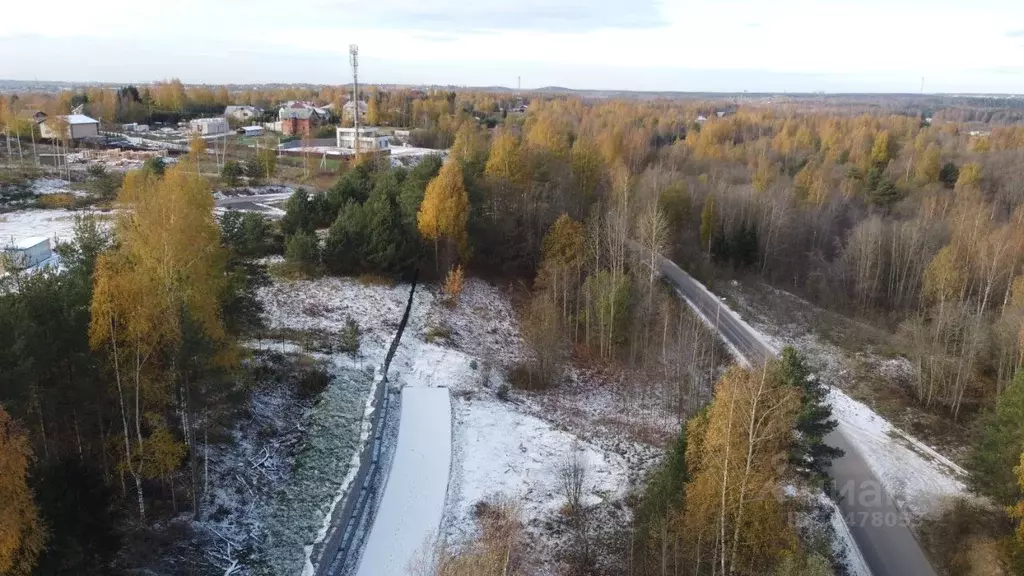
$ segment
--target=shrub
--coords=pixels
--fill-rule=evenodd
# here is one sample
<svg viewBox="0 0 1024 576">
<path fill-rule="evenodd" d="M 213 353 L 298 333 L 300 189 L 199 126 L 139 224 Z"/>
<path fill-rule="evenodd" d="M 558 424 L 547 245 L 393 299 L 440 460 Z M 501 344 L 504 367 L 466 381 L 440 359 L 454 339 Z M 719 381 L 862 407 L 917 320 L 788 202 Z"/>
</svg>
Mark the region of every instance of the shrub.
<svg viewBox="0 0 1024 576">
<path fill-rule="evenodd" d="M 298 384 L 299 394 L 302 398 L 312 398 L 317 396 L 330 384 L 330 376 L 325 370 L 318 368 L 311 368 L 301 373 Z"/>
<path fill-rule="evenodd" d="M 51 194 L 43 196 L 40 198 L 39 202 L 42 207 L 51 209 L 62 208 L 72 208 L 75 204 L 75 199 L 73 195 L 61 193 L 62 194 Z"/>
<path fill-rule="evenodd" d="M 339 347 L 340 351 L 352 354 L 358 352 L 360 345 L 360 338 L 361 334 L 358 324 L 350 317 L 346 318 L 345 326 L 341 332 L 339 339 Z"/>
<path fill-rule="evenodd" d="M 162 157 L 151 157 L 151 158 L 146 159 L 141 170 L 149 172 L 157 176 L 162 176 L 166 167 L 166 163 Z"/>
<path fill-rule="evenodd" d="M 461 266 L 455 266 L 448 271 L 442 290 L 446 304 L 450 306 L 454 306 L 458 304 L 459 299 L 464 286 L 464 274 Z"/>
<path fill-rule="evenodd" d="M 232 186 L 237 186 L 245 172 L 241 164 L 234 160 L 227 160 L 224 165 L 221 172 L 221 177 L 225 184 Z"/>
</svg>

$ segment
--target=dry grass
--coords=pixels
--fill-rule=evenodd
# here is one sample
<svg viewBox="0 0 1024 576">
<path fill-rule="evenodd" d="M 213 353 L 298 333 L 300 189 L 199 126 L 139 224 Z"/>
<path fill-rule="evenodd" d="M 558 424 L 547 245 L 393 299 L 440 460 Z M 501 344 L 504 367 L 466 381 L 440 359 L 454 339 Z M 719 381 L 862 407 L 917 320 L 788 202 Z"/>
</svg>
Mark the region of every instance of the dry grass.
<svg viewBox="0 0 1024 576">
<path fill-rule="evenodd" d="M 42 207 L 52 209 L 64 208 L 65 209 L 75 207 L 75 197 L 70 194 L 62 194 L 52 194 L 43 196 L 38 200 Z"/>
<path fill-rule="evenodd" d="M 370 273 L 359 275 L 358 280 L 363 286 L 376 286 L 393 287 L 395 284 L 395 278 L 387 275 Z"/>
<path fill-rule="evenodd" d="M 919 527 L 920 541 L 932 560 L 934 567 L 939 574 L 951 576 L 1003 576 L 1013 573 L 1009 567 L 1013 552 L 1010 542 L 1012 535 L 1012 526 L 1002 510 L 980 506 L 965 499 L 956 499 L 940 517 L 927 520 Z"/>
<path fill-rule="evenodd" d="M 453 549 L 440 543 L 433 546 L 427 545 L 413 561 L 409 571 L 415 576 L 518 576 L 524 573 L 525 555 L 525 533 L 517 505 L 507 501 L 494 504 L 479 502 L 476 507 L 477 522 L 480 528 L 480 536 Z"/>
</svg>

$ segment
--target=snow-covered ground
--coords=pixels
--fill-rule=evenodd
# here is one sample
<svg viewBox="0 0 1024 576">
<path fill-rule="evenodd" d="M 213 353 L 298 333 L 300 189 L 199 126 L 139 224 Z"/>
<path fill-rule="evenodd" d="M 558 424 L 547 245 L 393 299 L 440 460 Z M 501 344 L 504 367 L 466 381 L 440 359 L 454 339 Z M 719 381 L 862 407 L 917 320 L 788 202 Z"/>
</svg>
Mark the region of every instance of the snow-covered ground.
<svg viewBox="0 0 1024 576">
<path fill-rule="evenodd" d="M 402 391 L 401 417 L 394 461 L 387 479 L 385 491 L 362 555 L 357 576 L 405 576 L 410 563 L 424 542 L 430 540 L 437 532 L 444 508 L 451 462 L 451 403 L 448 389 L 419 386 L 406 386 Z"/>
<path fill-rule="evenodd" d="M 571 433 L 556 429 L 551 423 L 522 413 L 515 404 L 488 398 L 474 399 L 470 398 L 457 400 L 455 408 L 455 462 L 453 466 L 453 482 L 450 488 L 445 534 L 449 542 L 460 542 L 471 536 L 475 528 L 474 506 L 479 502 L 508 500 L 519 503 L 520 511 L 529 529 L 538 532 L 542 521 L 558 517 L 567 497 L 561 488 L 560 470 L 576 450 L 586 469 L 583 500 L 586 507 L 623 498 L 628 488 L 628 469 L 622 457 L 581 440 Z"/>
<path fill-rule="evenodd" d="M 82 197 L 89 196 L 86 192 L 79 190 L 72 189 L 67 181 L 59 179 L 47 178 L 42 178 L 33 181 L 30 188 L 32 193 L 38 195 L 67 194 Z"/>
<path fill-rule="evenodd" d="M 890 495 L 904 509 L 919 517 L 927 516 L 956 497 L 967 494 L 967 472 L 922 442 L 894 426 L 864 404 L 853 399 L 837 388 L 831 388 L 828 399 L 839 425 L 838 429 L 852 443 Z"/>
<path fill-rule="evenodd" d="M 393 386 L 410 388 L 441 387 L 449 389 L 454 407 L 451 474 L 443 515 L 432 520 L 443 541 L 455 546 L 477 530 L 473 510 L 479 502 L 504 497 L 520 501 L 525 526 L 539 540 L 546 526 L 559 523 L 565 496 L 558 490 L 557 472 L 574 449 L 579 451 L 588 465 L 587 503 L 602 506 L 621 501 L 638 474 L 616 447 L 585 436 L 580 429 L 564 430 L 557 412 L 544 410 L 543 404 L 512 390 L 510 402 L 497 399 L 497 390 L 507 383 L 506 372 L 523 358 L 523 346 L 512 304 L 503 290 L 477 279 L 468 279 L 458 305 L 444 306 L 432 286 L 418 286 L 408 327 L 391 366 L 389 378 Z M 259 297 L 266 307 L 267 326 L 274 332 L 296 331 L 311 337 L 299 347 L 306 350 L 322 349 L 336 339 L 347 318 L 356 319 L 362 333 L 361 363 L 380 365 L 408 298 L 408 285 L 365 285 L 354 279 L 321 278 L 307 281 L 277 282 L 260 290 Z M 542 541 L 535 551 L 542 562 L 552 562 L 554 551 Z M 363 558 L 364 567 L 375 560 Z"/>
<path fill-rule="evenodd" d="M 15 241 L 33 237 L 44 237 L 61 242 L 66 242 L 74 239 L 74 230 L 76 218 L 90 214 L 96 215 L 101 226 L 106 227 L 111 224 L 114 212 L 106 212 L 91 210 L 38 209 L 28 209 L 0 214 L 0 244 L 9 244 Z"/>
<path fill-rule="evenodd" d="M 218 200 L 226 198 L 243 197 L 261 197 L 260 199 L 264 199 L 263 197 L 281 197 L 286 198 L 295 192 L 291 186 L 277 185 L 265 185 L 261 186 L 244 186 L 232 188 L 225 188 L 213 193 L 214 198 Z"/>
</svg>

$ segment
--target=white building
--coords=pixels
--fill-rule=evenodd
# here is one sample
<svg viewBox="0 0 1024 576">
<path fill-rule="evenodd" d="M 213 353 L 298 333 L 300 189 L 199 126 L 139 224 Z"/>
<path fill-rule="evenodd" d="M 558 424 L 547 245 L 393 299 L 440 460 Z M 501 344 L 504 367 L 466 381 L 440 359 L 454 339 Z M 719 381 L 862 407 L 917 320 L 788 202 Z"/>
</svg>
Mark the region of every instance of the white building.
<svg viewBox="0 0 1024 576">
<path fill-rule="evenodd" d="M 264 133 L 264 126 L 252 125 L 250 126 L 246 126 L 240 129 L 243 131 L 244 136 L 262 136 Z"/>
<path fill-rule="evenodd" d="M 359 127 L 358 139 L 360 151 L 372 151 L 385 150 L 389 149 L 389 141 L 388 136 L 379 133 L 379 128 L 375 127 Z M 345 149 L 355 149 L 356 137 L 356 128 L 350 128 L 340 127 L 336 129 L 337 147 Z"/>
<path fill-rule="evenodd" d="M 89 137 L 98 137 L 99 133 L 99 121 L 81 114 L 58 116 L 56 120 L 48 120 L 40 124 L 40 134 L 42 138 L 53 139 L 57 138 L 60 130 L 59 125 L 65 125 L 64 132 L 64 137 L 73 140 L 78 140 Z"/>
<path fill-rule="evenodd" d="M 0 259 L 0 271 L 7 265 L 14 269 L 22 269 L 34 267 L 47 260 L 53 255 L 48 237 L 32 237 L 12 242 L 2 250 L 4 258 Z"/>
<path fill-rule="evenodd" d="M 229 132 L 230 128 L 226 119 L 222 117 L 214 118 L 201 118 L 189 121 L 189 125 L 191 129 L 201 135 L 206 136 L 212 135 L 225 134 Z"/>
<path fill-rule="evenodd" d="M 262 115 L 264 111 L 254 106 L 244 105 L 232 105 L 226 107 L 223 115 L 227 118 L 231 118 L 240 121 L 250 121 Z"/>
<path fill-rule="evenodd" d="M 128 124 L 123 124 L 122 127 L 123 131 L 128 132 L 132 132 L 141 133 L 149 131 L 149 126 L 145 124 L 132 123 Z"/>
</svg>

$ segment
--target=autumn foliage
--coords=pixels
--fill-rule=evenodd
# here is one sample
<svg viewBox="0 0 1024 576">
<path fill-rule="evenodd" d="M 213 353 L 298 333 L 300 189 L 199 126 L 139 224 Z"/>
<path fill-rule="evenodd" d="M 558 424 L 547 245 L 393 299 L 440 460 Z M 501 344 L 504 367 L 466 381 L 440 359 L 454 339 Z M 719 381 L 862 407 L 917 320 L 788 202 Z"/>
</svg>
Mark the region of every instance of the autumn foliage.
<svg viewBox="0 0 1024 576">
<path fill-rule="evenodd" d="M 0 574 L 18 576 L 30 574 L 45 542 L 46 534 L 37 514 L 32 492 L 28 486 L 28 473 L 32 455 L 28 438 L 0 405 Z"/>
</svg>

